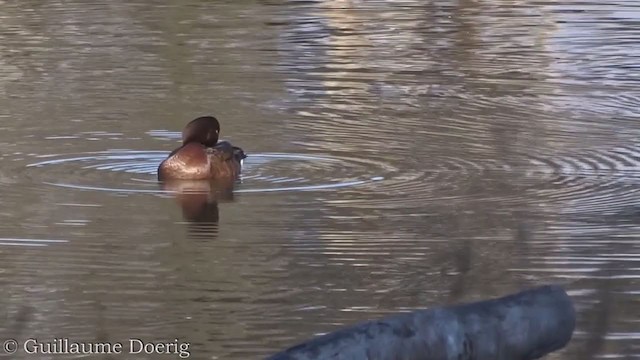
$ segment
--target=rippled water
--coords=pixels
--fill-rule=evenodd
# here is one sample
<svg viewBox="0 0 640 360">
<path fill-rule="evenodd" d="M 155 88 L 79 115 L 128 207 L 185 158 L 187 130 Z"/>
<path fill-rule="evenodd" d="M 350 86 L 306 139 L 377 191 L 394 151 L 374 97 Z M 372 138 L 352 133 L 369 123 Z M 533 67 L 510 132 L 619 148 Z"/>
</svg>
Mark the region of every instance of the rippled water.
<svg viewBox="0 0 640 360">
<path fill-rule="evenodd" d="M 193 359 L 257 359 L 291 344 L 350 323 L 398 311 L 497 296 L 551 281 L 565 285 L 575 299 L 579 317 L 573 342 L 553 359 L 640 358 L 640 287 L 640 50 L 640 5 L 633 1 L 356 1 L 148 2 L 26 1 L 0 1 L 0 268 L 5 320 L 0 327 L 1 337 L 18 339 L 66 337 L 76 341 L 124 341 L 132 337 L 153 341 L 189 341 Z M 222 121 L 222 137 L 242 147 L 248 154 L 241 179 L 232 190 L 202 183 L 158 184 L 155 172 L 160 161 L 177 146 L 182 126 L 194 117 L 211 113 Z"/>
</svg>

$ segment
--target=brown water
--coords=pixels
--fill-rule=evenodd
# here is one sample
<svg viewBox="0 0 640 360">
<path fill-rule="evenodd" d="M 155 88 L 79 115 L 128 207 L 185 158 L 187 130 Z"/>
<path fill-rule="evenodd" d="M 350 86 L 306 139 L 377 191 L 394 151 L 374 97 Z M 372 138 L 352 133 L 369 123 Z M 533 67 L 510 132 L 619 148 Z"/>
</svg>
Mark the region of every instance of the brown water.
<svg viewBox="0 0 640 360">
<path fill-rule="evenodd" d="M 494 297 L 539 284 L 563 283 L 575 299 L 580 318 L 572 344 L 552 359 L 640 358 L 640 4 L 634 0 L 595 1 L 339 0 L 315 1 L 0 1 L 0 234 L 1 336 L 18 340 L 68 338 L 72 341 L 187 341 L 194 359 L 257 359 L 291 344 L 348 324 L 398 311 Z M 223 136 L 250 154 L 235 193 L 178 198 L 155 182 L 155 167 L 178 143 L 180 129 L 190 119 L 210 112 L 221 119 Z M 178 359 L 178 355 L 147 355 L 154 359 Z M 16 358 L 35 358 L 20 351 Z"/>
</svg>

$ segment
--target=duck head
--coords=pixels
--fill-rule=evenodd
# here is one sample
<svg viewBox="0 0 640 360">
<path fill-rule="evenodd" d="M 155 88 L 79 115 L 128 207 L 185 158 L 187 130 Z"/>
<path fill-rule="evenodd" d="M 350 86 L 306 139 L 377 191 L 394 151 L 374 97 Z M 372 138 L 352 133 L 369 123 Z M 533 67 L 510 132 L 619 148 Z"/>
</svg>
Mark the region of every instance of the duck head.
<svg viewBox="0 0 640 360">
<path fill-rule="evenodd" d="M 193 120 L 186 125 L 182 132 L 182 137 L 183 145 L 194 142 L 202 144 L 207 147 L 212 147 L 217 144 L 220 131 L 220 125 L 217 119 L 212 116 L 202 116 Z"/>
</svg>

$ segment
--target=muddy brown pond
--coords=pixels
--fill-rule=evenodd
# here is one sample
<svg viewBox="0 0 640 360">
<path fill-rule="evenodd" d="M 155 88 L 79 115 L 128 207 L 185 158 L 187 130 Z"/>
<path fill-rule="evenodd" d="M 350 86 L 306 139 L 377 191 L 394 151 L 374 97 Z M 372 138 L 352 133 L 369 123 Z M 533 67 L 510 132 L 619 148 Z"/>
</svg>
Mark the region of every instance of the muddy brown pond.
<svg viewBox="0 0 640 360">
<path fill-rule="evenodd" d="M 490 298 L 551 282 L 564 286 L 576 304 L 577 327 L 569 346 L 549 359 L 640 359 L 640 132 L 640 4 L 634 0 L 590 1 L 433 0 L 183 1 L 0 1 L 0 283 L 2 287 L 0 341 L 13 338 L 20 347 L 13 358 L 55 358 L 27 353 L 22 347 L 28 339 L 85 341 L 189 344 L 190 359 L 259 359 L 293 344 L 349 324 L 398 312 Z M 166 188 L 156 181 L 156 167 L 179 142 L 181 128 L 192 118 L 213 113 L 222 123 L 222 137 L 248 152 L 241 179 L 232 192 L 199 188 L 196 194 L 181 193 L 181 186 Z M 178 359 L 180 355 L 141 353 L 95 358 Z"/>
</svg>

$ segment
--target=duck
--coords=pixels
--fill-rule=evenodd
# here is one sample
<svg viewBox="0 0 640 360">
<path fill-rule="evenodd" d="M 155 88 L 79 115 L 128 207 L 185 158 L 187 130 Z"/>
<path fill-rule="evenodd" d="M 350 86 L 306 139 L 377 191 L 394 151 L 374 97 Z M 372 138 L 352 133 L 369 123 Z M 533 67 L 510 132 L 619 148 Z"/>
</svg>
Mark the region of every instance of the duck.
<svg viewBox="0 0 640 360">
<path fill-rule="evenodd" d="M 241 148 L 232 145 L 226 141 L 218 141 L 220 130 L 220 122 L 213 116 L 208 115 L 199 117 L 189 122 L 182 131 L 182 145 L 170 153 L 167 158 L 160 163 L 157 173 L 159 181 L 174 180 L 226 180 L 237 179 L 241 171 L 243 161 L 247 156 Z"/>
</svg>

